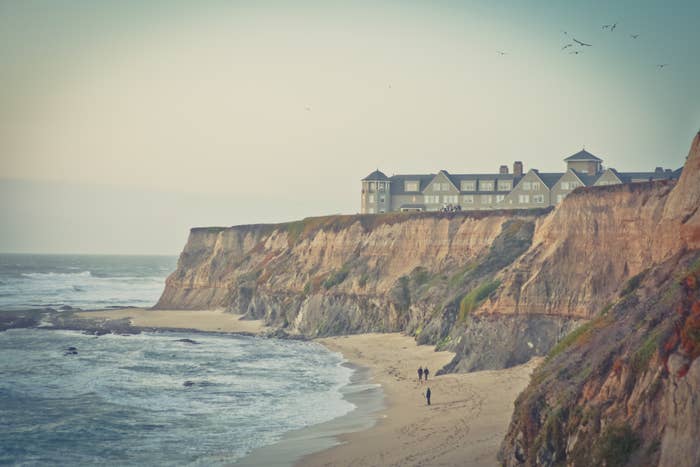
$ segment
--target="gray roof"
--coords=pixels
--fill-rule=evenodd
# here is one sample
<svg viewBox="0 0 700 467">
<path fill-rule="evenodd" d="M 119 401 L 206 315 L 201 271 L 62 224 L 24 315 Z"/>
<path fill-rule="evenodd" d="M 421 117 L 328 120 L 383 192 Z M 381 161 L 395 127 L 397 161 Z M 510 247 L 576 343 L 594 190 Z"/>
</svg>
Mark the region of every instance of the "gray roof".
<svg viewBox="0 0 700 467">
<path fill-rule="evenodd" d="M 614 171 L 620 180 L 624 183 L 629 183 L 633 180 L 642 180 L 646 181 L 659 180 L 672 179 L 674 172 L 669 173 L 665 172 L 620 172 Z"/>
<path fill-rule="evenodd" d="M 390 195 L 413 194 L 420 194 L 435 176 L 437 174 L 409 174 L 407 175 L 394 175 L 389 178 L 391 182 L 390 187 Z M 419 189 L 417 192 L 411 191 L 409 192 L 405 191 L 404 181 L 419 181 Z"/>
<path fill-rule="evenodd" d="M 602 162 L 602 159 L 595 156 L 584 149 L 575 154 L 564 159 L 565 162 L 578 161 L 595 161 Z"/>
<path fill-rule="evenodd" d="M 551 189 L 556 183 L 565 173 L 542 173 L 535 170 L 535 172 L 547 187 Z"/>
<path fill-rule="evenodd" d="M 593 175 L 574 170 L 572 168 L 572 170 L 579 178 L 584 184 L 586 186 L 593 186 L 602 173 L 595 174 Z"/>
<path fill-rule="evenodd" d="M 377 169 L 366 177 L 361 180 L 363 181 L 385 181 L 389 179 L 385 174 Z"/>
</svg>

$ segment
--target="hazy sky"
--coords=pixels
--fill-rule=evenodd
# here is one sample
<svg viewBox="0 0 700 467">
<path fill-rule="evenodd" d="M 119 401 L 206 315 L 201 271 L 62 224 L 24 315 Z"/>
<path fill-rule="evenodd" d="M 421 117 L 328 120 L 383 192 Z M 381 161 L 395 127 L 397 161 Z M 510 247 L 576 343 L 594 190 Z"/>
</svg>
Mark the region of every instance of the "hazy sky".
<svg viewBox="0 0 700 467">
<path fill-rule="evenodd" d="M 680 167 L 700 122 L 699 1 L 684 1 L 519 1 L 188 1 L 0 0 L 0 251 L 62 252 L 179 253 L 190 226 L 282 221 L 308 216 L 359 211 L 359 180 L 377 167 L 389 174 L 424 172 L 492 172 L 516 159 L 543 171 L 562 171 L 562 159 L 585 147 L 619 170 L 652 170 L 655 166 Z M 576 56 L 560 49 L 573 37 L 592 45 Z M 602 25 L 618 22 L 615 31 L 602 30 Z"/>
</svg>

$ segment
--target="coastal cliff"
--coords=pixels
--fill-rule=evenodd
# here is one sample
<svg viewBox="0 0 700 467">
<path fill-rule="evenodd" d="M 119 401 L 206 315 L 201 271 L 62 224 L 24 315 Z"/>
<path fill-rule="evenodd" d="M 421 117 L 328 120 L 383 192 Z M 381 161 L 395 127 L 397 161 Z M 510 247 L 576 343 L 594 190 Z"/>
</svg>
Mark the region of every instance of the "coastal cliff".
<svg viewBox="0 0 700 467">
<path fill-rule="evenodd" d="M 514 366 L 536 355 L 544 355 L 567 333 L 590 319 L 617 295 L 630 278 L 699 242 L 692 230 L 684 231 L 684 221 L 693 205 L 692 195 L 680 192 L 671 181 L 578 189 L 553 210 L 496 211 L 335 216 L 312 218 L 285 224 L 193 229 L 174 273 L 169 277 L 156 309 L 184 309 L 224 308 L 264 322 L 286 333 L 311 337 L 366 332 L 403 331 L 415 336 L 420 344 L 433 344 L 458 354 L 444 371 L 466 371 Z M 692 191 L 693 180 L 684 174 L 683 191 Z"/>
<path fill-rule="evenodd" d="M 698 133 L 693 143 L 680 180 L 652 211 L 647 208 L 652 198 L 639 205 L 657 224 L 650 237 L 643 230 L 637 237 L 642 243 L 629 248 L 617 243 L 629 270 L 637 272 L 604 304 L 598 297 L 590 301 L 600 307 L 589 315 L 590 320 L 560 341 L 550 352 L 544 364 L 535 372 L 529 386 L 518 398 L 508 432 L 502 444 L 499 458 L 505 466 L 653 465 L 687 467 L 700 465 L 700 451 L 696 445 L 700 435 L 700 403 L 697 396 L 700 392 L 700 222 L 700 137 Z M 620 279 L 617 268 L 609 267 L 605 276 Z M 542 254 L 529 264 L 542 264 L 546 255 Z M 581 313 L 573 306 L 571 312 Z"/>
</svg>

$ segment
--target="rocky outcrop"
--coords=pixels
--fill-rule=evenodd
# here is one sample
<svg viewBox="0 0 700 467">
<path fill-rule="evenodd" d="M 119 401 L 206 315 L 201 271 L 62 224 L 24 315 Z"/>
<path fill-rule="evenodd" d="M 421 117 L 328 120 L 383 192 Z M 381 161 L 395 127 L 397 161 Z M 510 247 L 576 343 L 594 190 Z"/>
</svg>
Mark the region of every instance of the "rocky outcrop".
<svg viewBox="0 0 700 467">
<path fill-rule="evenodd" d="M 643 241 L 631 249 L 618 242 L 630 271 L 636 271 L 599 311 L 589 315 L 591 319 L 559 342 L 550 352 L 545 362 L 533 375 L 530 385 L 517 400 L 513 417 L 499 455 L 501 462 L 509 466 L 655 465 L 680 467 L 700 465 L 700 451 L 696 443 L 700 436 L 700 404 L 698 400 L 700 385 L 700 239 L 700 137 L 699 133 L 693 143 L 680 181 L 667 195 L 659 192 L 641 203 L 629 197 L 628 202 L 636 206 L 658 223 L 653 236 L 644 230 L 647 220 L 641 219 L 633 223 Z M 534 257 L 529 263 L 515 264 L 510 269 L 533 267 L 529 272 L 540 271 L 549 258 L 546 252 L 536 254 L 536 239 L 529 253 Z M 513 299 L 516 314 L 523 298 Z M 542 250 L 552 249 L 550 241 L 542 244 Z M 508 303 L 504 293 L 495 299 Z M 588 302 L 600 305 L 601 301 L 594 297 Z M 614 269 L 609 277 L 620 279 Z M 620 233 L 628 241 L 634 241 L 633 237 Z M 608 291 L 612 288 L 604 284 L 601 290 Z M 585 314 L 572 307 L 571 313 Z M 556 212 L 546 222 L 553 222 Z"/>
</svg>

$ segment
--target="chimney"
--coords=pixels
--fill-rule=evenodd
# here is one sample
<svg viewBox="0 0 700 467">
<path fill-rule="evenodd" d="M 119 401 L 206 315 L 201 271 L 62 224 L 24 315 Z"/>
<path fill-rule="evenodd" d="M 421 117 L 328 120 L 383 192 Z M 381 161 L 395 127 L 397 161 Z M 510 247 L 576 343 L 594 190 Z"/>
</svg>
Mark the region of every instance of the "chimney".
<svg viewBox="0 0 700 467">
<path fill-rule="evenodd" d="M 507 174 L 509 173 L 508 166 L 506 165 L 501 165 L 499 169 L 499 174 Z"/>
<path fill-rule="evenodd" d="M 522 161 L 515 161 L 513 165 L 513 172 L 514 176 L 519 177 L 523 175 L 523 165 Z"/>
<path fill-rule="evenodd" d="M 655 169 L 655 173 L 663 173 L 664 171 L 663 167 L 656 167 Z"/>
</svg>

